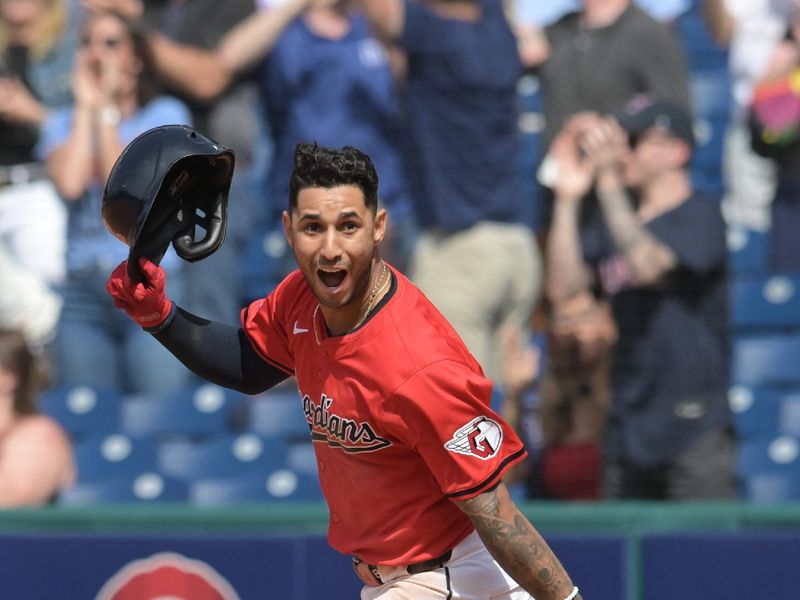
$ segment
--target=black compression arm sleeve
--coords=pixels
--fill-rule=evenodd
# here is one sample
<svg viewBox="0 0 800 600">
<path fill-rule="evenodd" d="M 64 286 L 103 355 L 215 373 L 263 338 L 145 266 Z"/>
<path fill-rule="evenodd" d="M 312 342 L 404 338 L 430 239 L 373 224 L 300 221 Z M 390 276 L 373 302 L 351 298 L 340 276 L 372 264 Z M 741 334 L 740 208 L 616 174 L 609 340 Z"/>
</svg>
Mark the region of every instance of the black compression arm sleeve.
<svg viewBox="0 0 800 600">
<path fill-rule="evenodd" d="M 228 325 L 209 321 L 177 308 L 171 321 L 165 328 L 153 333 L 154 337 L 194 373 L 213 383 L 248 394 L 255 394 L 270 388 L 289 377 L 286 373 L 266 363 L 256 352 L 242 329 Z"/>
</svg>

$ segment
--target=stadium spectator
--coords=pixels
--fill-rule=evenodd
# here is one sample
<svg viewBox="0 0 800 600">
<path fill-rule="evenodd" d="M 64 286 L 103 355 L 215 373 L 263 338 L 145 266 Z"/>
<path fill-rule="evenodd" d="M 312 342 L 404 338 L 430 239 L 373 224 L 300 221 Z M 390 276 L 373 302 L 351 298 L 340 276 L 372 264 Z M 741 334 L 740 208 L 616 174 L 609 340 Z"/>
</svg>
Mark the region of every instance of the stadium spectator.
<svg viewBox="0 0 800 600">
<path fill-rule="evenodd" d="M 193 263 L 183 265 L 187 307 L 220 321 L 236 324 L 244 288 L 242 264 L 246 241 L 263 210 L 256 195 L 256 188 L 267 152 L 263 129 L 257 110 L 257 91 L 248 71 L 222 72 L 213 61 L 210 53 L 225 35 L 256 12 L 253 0 L 166 0 L 155 2 L 136 0 L 82 0 L 85 7 L 97 10 L 113 10 L 142 26 L 150 43 L 156 69 L 167 93 L 180 99 L 190 108 L 194 128 L 235 151 L 237 164 L 231 194 L 235 207 L 231 212 L 224 246 L 205 261 L 202 272 Z"/>
<path fill-rule="evenodd" d="M 618 121 L 611 117 L 595 117 L 578 128 L 565 127 L 552 145 L 557 167 L 557 193 L 547 255 L 547 293 L 557 303 L 598 288 L 610 300 L 619 333 L 612 360 L 612 404 L 606 432 L 606 495 L 617 498 L 685 499 L 734 497 L 735 493 L 733 448 L 727 399 L 729 349 L 727 311 L 727 255 L 724 224 L 718 206 L 693 192 L 686 166 L 693 149 L 692 119 L 684 108 L 668 101 L 637 98 L 630 102 Z M 580 202 L 594 183 L 602 217 L 582 230 L 579 221 Z"/>
<path fill-rule="evenodd" d="M 688 76 L 683 49 L 667 25 L 658 22 L 630 0 L 583 0 L 579 11 L 569 13 L 544 29 L 545 48 L 538 51 L 539 64 L 527 66 L 534 68 L 540 79 L 545 124 L 541 139 L 541 162 L 537 178 L 542 185 L 540 229 L 546 231 L 552 214 L 552 182 L 548 152 L 552 139 L 569 117 L 583 111 L 610 113 L 620 110 L 629 99 L 638 93 L 671 100 L 689 108 L 690 102 Z"/>
<path fill-rule="evenodd" d="M 405 270 L 414 238 L 413 211 L 400 149 L 400 113 L 392 65 L 398 62 L 388 49 L 371 36 L 368 24 L 350 0 L 340 0 L 326 5 L 311 2 L 300 18 L 289 24 L 263 62 L 260 78 L 267 115 L 274 142 L 273 164 L 268 178 L 271 224 L 278 225 L 287 195 L 295 148 L 298 142 L 313 140 L 324 146 L 350 145 L 360 148 L 372 158 L 381 177 L 381 203 L 388 211 L 395 230 L 387 244 L 386 258 L 396 267 Z"/>
<path fill-rule="evenodd" d="M 36 402 L 38 394 L 45 382 L 42 362 L 29 348 L 21 331 L 0 329 L 0 508 L 42 505 L 56 500 L 60 490 L 70 485 L 76 476 L 70 440 L 60 426 L 49 417 L 39 414 Z"/>
<path fill-rule="evenodd" d="M 105 273 L 109 267 L 126 257 L 127 249 L 104 228 L 100 210 L 103 184 L 114 163 L 128 142 L 150 128 L 167 123 L 190 123 L 190 116 L 184 104 L 172 97 L 160 95 L 146 39 L 124 19 L 111 13 L 89 13 L 81 28 L 81 47 L 77 55 L 73 76 L 74 106 L 54 111 L 44 124 L 40 155 L 46 159 L 49 172 L 68 209 L 67 279 L 63 291 L 64 301 L 54 347 L 58 382 L 65 384 L 89 384 L 116 387 L 128 393 L 155 393 L 183 385 L 190 373 L 157 343 L 114 310 L 104 291 Z M 168 254 L 165 266 L 179 267 L 175 254 Z M 176 272 L 171 280 L 179 284 L 181 279 Z"/>
<path fill-rule="evenodd" d="M 616 327 L 607 302 L 597 299 L 592 293 L 584 292 L 559 302 L 554 302 L 548 334 L 548 359 L 539 390 L 538 413 L 541 419 L 543 448 L 538 464 L 539 472 L 536 477 L 541 493 L 548 498 L 570 500 L 597 500 L 601 494 L 603 454 L 603 440 L 611 392 L 609 379 L 611 354 L 617 336 Z"/>
<path fill-rule="evenodd" d="M 62 282 L 65 274 L 66 218 L 64 207 L 47 175 L 45 166 L 33 155 L 41 126 L 51 109 L 71 103 L 70 77 L 77 36 L 77 20 L 67 0 L 19 0 L 0 2 L 0 243 L 3 247 L 4 272 L 17 271 L 46 295 L 52 295 L 51 289 Z M 9 281 L 2 284 L 0 304 L 5 304 L 13 284 Z M 40 321 L 37 337 L 45 338 L 50 334 Z M 3 324 L 23 326 L 21 322 L 14 323 L 13 319 Z M 53 298 L 48 304 L 57 308 Z"/>
<path fill-rule="evenodd" d="M 405 0 L 363 0 L 362 7 L 377 37 L 389 45 L 398 44 L 407 54 L 408 65 L 404 88 L 404 127 L 406 155 L 420 230 L 409 271 L 410 276 L 453 325 L 490 378 L 498 376 L 499 331 L 505 326 L 526 328 L 540 289 L 540 257 L 532 229 L 533 207 L 525 204 L 517 164 L 516 84 L 521 71 L 516 43 L 499 0 L 456 2 L 433 0 L 422 3 Z"/>
<path fill-rule="evenodd" d="M 568 117 L 582 111 L 609 113 L 620 110 L 629 99 L 639 93 L 670 100 L 686 107 L 690 106 L 688 76 L 683 51 L 678 40 L 666 25 L 658 22 L 629 0 L 583 0 L 581 10 L 566 15 L 545 29 L 549 52 L 538 70 L 541 81 L 546 123 L 544 142 L 546 148 Z"/>
<path fill-rule="evenodd" d="M 754 152 L 751 146 L 751 136 L 748 124 L 748 113 L 752 99 L 754 86 L 766 73 L 772 53 L 783 37 L 796 8 L 796 0 L 703 0 L 702 7 L 705 21 L 714 40 L 729 51 L 728 67 L 732 80 L 732 97 L 731 120 L 726 133 L 723 163 L 725 190 L 722 206 L 727 225 L 764 232 L 769 230 L 771 221 L 770 208 L 776 185 L 776 167 L 773 161 Z"/>
<path fill-rule="evenodd" d="M 776 186 L 771 205 L 771 217 L 768 268 L 775 272 L 800 272 L 800 238 L 797 234 L 800 226 L 800 137 L 797 132 L 800 121 L 797 116 L 800 99 L 796 86 L 800 65 L 800 12 L 798 10 L 785 31 L 785 37 L 774 49 L 764 76 L 756 85 L 752 106 L 752 114 L 758 116 L 761 127 L 754 127 L 752 132 L 758 135 L 755 148 L 774 161 L 777 168 Z M 771 135 L 764 135 L 764 125 L 771 130 L 774 143 L 764 143 Z"/>
</svg>

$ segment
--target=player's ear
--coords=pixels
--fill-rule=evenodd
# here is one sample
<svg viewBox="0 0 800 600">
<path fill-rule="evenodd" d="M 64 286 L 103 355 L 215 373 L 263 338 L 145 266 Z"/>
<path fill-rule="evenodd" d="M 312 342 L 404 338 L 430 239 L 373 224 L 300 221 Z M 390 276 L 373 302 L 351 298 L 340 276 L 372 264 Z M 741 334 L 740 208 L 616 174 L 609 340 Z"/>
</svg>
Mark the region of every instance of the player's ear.
<svg viewBox="0 0 800 600">
<path fill-rule="evenodd" d="M 288 211 L 284 210 L 282 213 L 282 221 L 286 240 L 290 248 L 293 248 L 293 241 L 291 225 L 291 216 Z"/>
<path fill-rule="evenodd" d="M 388 218 L 388 214 L 385 208 L 381 208 L 376 213 L 374 221 L 373 241 L 376 245 L 380 244 L 385 236 Z"/>
</svg>

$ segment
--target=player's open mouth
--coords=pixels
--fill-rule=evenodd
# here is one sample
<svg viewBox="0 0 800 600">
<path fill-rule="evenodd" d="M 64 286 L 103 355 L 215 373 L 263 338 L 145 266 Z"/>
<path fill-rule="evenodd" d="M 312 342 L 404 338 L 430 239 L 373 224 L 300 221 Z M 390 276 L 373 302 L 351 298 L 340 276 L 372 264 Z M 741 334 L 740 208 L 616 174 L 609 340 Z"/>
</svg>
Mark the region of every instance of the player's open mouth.
<svg viewBox="0 0 800 600">
<path fill-rule="evenodd" d="M 347 273 L 345 270 L 326 271 L 321 269 L 317 271 L 318 276 L 324 285 L 332 291 L 338 288 L 343 282 Z"/>
</svg>

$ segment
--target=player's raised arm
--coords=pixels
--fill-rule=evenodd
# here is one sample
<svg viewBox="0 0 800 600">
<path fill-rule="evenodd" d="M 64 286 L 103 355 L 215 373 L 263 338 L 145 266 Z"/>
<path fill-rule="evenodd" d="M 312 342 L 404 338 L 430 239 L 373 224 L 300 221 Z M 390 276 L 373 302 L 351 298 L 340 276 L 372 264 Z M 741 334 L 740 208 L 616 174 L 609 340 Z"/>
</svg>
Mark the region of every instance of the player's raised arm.
<svg viewBox="0 0 800 600">
<path fill-rule="evenodd" d="M 566 571 L 546 542 L 530 522 L 518 509 L 504 484 L 500 482 L 497 486 L 469 500 L 455 502 L 471 519 L 480 537 L 494 558 L 515 581 L 538 600 L 580 600 L 581 597 Z"/>
<path fill-rule="evenodd" d="M 139 270 L 143 281 L 131 281 L 126 260 L 116 268 L 109 279 L 106 286 L 117 308 L 125 311 L 130 317 L 151 334 L 187 367 L 196 374 L 210 382 L 248 394 L 254 394 L 266 390 L 287 378 L 287 374 L 263 361 L 254 350 L 244 331 L 240 328 L 203 319 L 177 307 L 166 295 L 166 277 L 162 268 L 143 257 L 139 258 Z"/>
<path fill-rule="evenodd" d="M 155 337 L 193 372 L 214 383 L 250 394 L 262 391 L 285 379 L 289 373 L 273 367 L 260 358 L 242 329 L 202 319 L 177 308 L 166 294 L 166 275 L 159 263 L 171 244 L 178 256 L 188 261 L 201 260 L 216 251 L 225 239 L 228 195 L 235 162 L 232 151 L 187 126 L 168 125 L 154 128 L 140 135 L 125 148 L 112 169 L 104 190 L 102 208 L 103 219 L 109 231 L 130 247 L 129 258 L 118 266 L 110 276 L 106 287 L 117 308 L 123 310 L 138 324 Z M 197 231 L 204 232 L 199 240 Z"/>
</svg>

